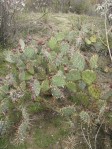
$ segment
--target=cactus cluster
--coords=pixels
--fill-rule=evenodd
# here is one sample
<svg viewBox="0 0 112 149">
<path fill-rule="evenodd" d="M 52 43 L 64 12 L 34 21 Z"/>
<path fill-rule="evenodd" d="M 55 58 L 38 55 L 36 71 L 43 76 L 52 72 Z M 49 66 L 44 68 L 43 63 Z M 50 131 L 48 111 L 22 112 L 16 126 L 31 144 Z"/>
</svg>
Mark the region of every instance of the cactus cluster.
<svg viewBox="0 0 112 149">
<path fill-rule="evenodd" d="M 66 35 L 60 33 L 53 37 L 41 47 L 34 47 L 26 45 L 23 40 L 19 40 L 19 48 L 13 51 L 4 52 L 5 59 L 10 67 L 9 71 L 9 75 L 3 79 L 3 83 L 0 87 L 0 91 L 1 95 L 0 100 L 5 101 L 11 102 L 17 110 L 22 104 L 27 105 L 28 102 L 33 101 L 40 101 L 44 97 L 45 98 L 46 93 L 49 93 L 55 100 L 63 98 L 64 99 L 68 99 L 72 98 L 72 101 L 77 104 L 77 103 L 84 106 L 88 106 L 90 99 L 100 99 L 100 90 L 95 87 L 97 76 L 94 70 L 91 70 L 97 68 L 98 55 L 93 55 L 90 60 L 89 65 L 84 55 L 78 50 L 72 48 L 67 41 Z M 10 108 L 9 103 L 6 105 L 1 105 L 4 110 L 10 113 L 9 108 Z M 71 108 L 67 108 L 67 112 L 68 116 L 72 112 Z M 19 129 L 24 128 L 24 120 Z M 0 115 L 4 116 L 2 111 L 0 111 Z M 86 113 L 81 113 L 81 118 L 84 114 Z M 66 113 L 65 109 L 63 109 L 63 112 Z M 25 129 L 26 131 L 26 124 Z M 21 132 L 21 130 L 18 131 Z"/>
</svg>

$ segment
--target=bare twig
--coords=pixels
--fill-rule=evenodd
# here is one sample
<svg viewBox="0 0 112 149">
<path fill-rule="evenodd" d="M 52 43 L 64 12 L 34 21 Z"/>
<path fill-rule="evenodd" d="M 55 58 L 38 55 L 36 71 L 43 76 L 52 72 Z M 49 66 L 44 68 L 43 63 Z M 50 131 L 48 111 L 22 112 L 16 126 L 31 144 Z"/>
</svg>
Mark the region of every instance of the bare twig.
<svg viewBox="0 0 112 149">
<path fill-rule="evenodd" d="M 84 139 L 87 144 L 89 148 L 90 149 L 92 149 L 92 147 L 90 143 L 90 141 L 88 141 L 83 130 L 82 125 L 81 123 L 81 128 L 82 134 L 84 138 Z"/>
<path fill-rule="evenodd" d="M 101 123 L 95 136 L 95 149 L 97 149 L 97 140 L 99 132 L 103 123 L 103 120 L 102 123 Z"/>
<path fill-rule="evenodd" d="M 108 31 L 108 35 L 111 31 L 112 32 L 112 24 Z"/>
<path fill-rule="evenodd" d="M 101 38 L 100 36 L 99 39 L 103 45 L 107 48 L 107 45 Z"/>
<path fill-rule="evenodd" d="M 87 133 L 88 137 L 87 135 L 88 139 L 89 144 L 91 144 L 90 137 L 90 131 L 89 130 L 90 126 L 88 124 L 87 129 Z"/>
<path fill-rule="evenodd" d="M 108 32 L 107 27 L 107 14 L 105 12 L 105 29 L 106 37 L 107 47 L 108 49 L 111 62 L 112 62 L 112 56 L 110 47 L 109 42 Z M 106 11 L 107 9 L 107 3 L 106 5 Z"/>
</svg>

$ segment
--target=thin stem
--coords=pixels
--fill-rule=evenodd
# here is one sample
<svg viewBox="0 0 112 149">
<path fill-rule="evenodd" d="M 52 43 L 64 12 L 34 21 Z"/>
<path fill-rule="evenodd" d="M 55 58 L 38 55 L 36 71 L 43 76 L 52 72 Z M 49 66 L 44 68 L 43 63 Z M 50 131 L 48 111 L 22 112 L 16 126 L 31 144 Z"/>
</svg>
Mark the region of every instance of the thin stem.
<svg viewBox="0 0 112 149">
<path fill-rule="evenodd" d="M 97 142 L 97 138 L 100 130 L 103 123 L 103 120 L 101 124 L 99 127 L 97 132 L 95 136 L 95 149 L 97 149 L 97 144 L 96 146 Z"/>
<path fill-rule="evenodd" d="M 90 131 L 89 130 L 90 126 L 88 124 L 87 129 L 88 140 L 89 144 L 91 144 L 90 137 Z"/>
<path fill-rule="evenodd" d="M 82 134 L 84 138 L 84 139 L 87 144 L 89 148 L 90 149 L 92 149 L 92 147 L 88 140 L 87 139 L 83 130 L 82 125 L 81 123 L 81 128 Z"/>
<path fill-rule="evenodd" d="M 112 56 L 110 47 L 109 42 L 108 32 L 107 27 L 107 17 L 106 13 L 107 9 L 107 3 L 106 5 L 105 3 L 106 6 L 105 10 L 106 8 L 105 15 L 105 29 L 106 37 L 107 47 L 108 49 L 111 62 L 112 62 Z"/>
</svg>

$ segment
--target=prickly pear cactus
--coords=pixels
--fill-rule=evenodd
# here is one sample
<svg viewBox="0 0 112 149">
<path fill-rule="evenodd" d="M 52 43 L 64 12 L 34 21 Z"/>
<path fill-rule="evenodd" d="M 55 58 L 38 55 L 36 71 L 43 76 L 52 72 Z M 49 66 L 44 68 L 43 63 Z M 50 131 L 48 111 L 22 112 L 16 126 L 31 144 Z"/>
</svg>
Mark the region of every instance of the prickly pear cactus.
<svg viewBox="0 0 112 149">
<path fill-rule="evenodd" d="M 96 69 L 98 66 L 98 56 L 99 55 L 95 54 L 91 57 L 90 61 L 90 65 L 91 69 Z"/>
<path fill-rule="evenodd" d="M 71 91 L 75 93 L 77 90 L 76 84 L 73 82 L 67 82 L 66 84 L 66 88 L 67 87 L 69 91 Z"/>
<path fill-rule="evenodd" d="M 96 77 L 96 73 L 92 70 L 86 70 L 82 72 L 82 77 L 83 81 L 89 85 L 93 83 L 94 81 L 95 83 Z"/>
<path fill-rule="evenodd" d="M 24 50 L 24 54 L 28 59 L 32 59 L 35 55 L 35 50 L 32 48 L 27 48 Z"/>
<path fill-rule="evenodd" d="M 69 71 L 66 75 L 66 79 L 69 81 L 76 81 L 81 79 L 81 75 L 80 71 L 76 69 L 73 69 Z"/>
<path fill-rule="evenodd" d="M 56 75 L 52 77 L 52 85 L 54 86 L 61 87 L 65 88 L 64 87 L 66 83 L 65 78 L 65 76 L 64 76 L 62 71 L 58 71 Z"/>
<path fill-rule="evenodd" d="M 83 55 L 78 51 L 74 52 L 71 58 L 72 67 L 75 69 L 78 69 L 79 71 L 83 71 L 85 67 L 85 60 Z"/>
<path fill-rule="evenodd" d="M 36 80 L 33 80 L 32 86 L 32 90 L 36 96 L 37 98 L 39 96 L 41 87 L 39 81 L 35 79 Z"/>
<path fill-rule="evenodd" d="M 41 85 L 41 92 L 45 92 L 49 90 L 50 88 L 50 83 L 48 79 L 47 79 L 43 81 Z"/>
<path fill-rule="evenodd" d="M 62 90 L 55 86 L 52 86 L 51 91 L 53 97 L 57 99 L 64 98 L 63 92 L 61 91 Z"/>
<path fill-rule="evenodd" d="M 39 47 L 34 48 L 24 44 L 23 40 L 20 40 L 21 49 L 17 49 L 16 51 L 11 51 L 5 52 L 5 59 L 9 66 L 10 66 L 9 73 L 14 75 L 9 75 L 3 80 L 5 80 L 3 84 L 0 88 L 0 104 L 4 102 L 8 97 L 12 103 L 18 103 L 15 105 L 17 106 L 13 105 L 15 109 L 19 109 L 21 105 L 29 105 L 34 101 L 41 105 L 43 99 L 47 99 L 46 95 L 49 95 L 49 98 L 54 100 L 58 102 L 64 99 L 68 102 L 70 102 L 70 105 L 75 104 L 79 106 L 90 109 L 89 105 L 91 99 L 100 99 L 100 95 L 101 93 L 99 88 L 95 85 L 97 78 L 95 70 L 97 68 L 98 56 L 94 54 L 90 59 L 89 64 L 86 60 L 84 55 L 78 49 L 77 52 L 71 44 L 74 42 L 73 36 L 74 38 L 74 32 L 70 32 L 69 36 L 65 37 L 65 34 L 60 33 L 55 36 L 50 38 L 49 41 L 42 45 L 41 49 L 38 49 Z M 67 116 L 72 116 L 75 112 L 74 106 L 67 106 L 66 108 L 62 107 L 61 111 L 62 115 Z M 80 117 L 85 123 L 90 123 L 90 118 L 87 112 L 83 111 L 80 113 Z M 91 37 L 92 44 L 95 40 Z M 4 106 L 8 104 L 2 104 L 7 112 L 7 110 Z"/>
<path fill-rule="evenodd" d="M 89 92 L 92 97 L 96 99 L 100 99 L 101 93 L 101 92 L 98 86 L 94 85 L 92 85 L 88 87 Z"/>
</svg>

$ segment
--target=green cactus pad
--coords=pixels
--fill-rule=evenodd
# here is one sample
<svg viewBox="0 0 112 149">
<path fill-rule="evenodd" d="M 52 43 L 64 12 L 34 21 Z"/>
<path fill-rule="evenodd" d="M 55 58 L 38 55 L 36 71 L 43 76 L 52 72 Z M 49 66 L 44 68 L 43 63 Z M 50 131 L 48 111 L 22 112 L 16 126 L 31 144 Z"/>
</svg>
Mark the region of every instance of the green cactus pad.
<svg viewBox="0 0 112 149">
<path fill-rule="evenodd" d="M 32 85 L 32 88 L 34 92 L 37 97 L 39 96 L 41 87 L 39 81 L 35 79 Z"/>
<path fill-rule="evenodd" d="M 57 47 L 57 42 L 56 38 L 53 37 L 49 40 L 48 45 L 52 50 L 55 50 Z"/>
<path fill-rule="evenodd" d="M 49 62 L 48 67 L 50 73 L 55 73 L 57 70 L 57 68 L 55 64 L 54 63 L 50 63 Z"/>
<path fill-rule="evenodd" d="M 63 32 L 61 32 L 57 34 L 56 35 L 55 37 L 57 41 L 62 41 L 63 40 L 65 36 Z"/>
<path fill-rule="evenodd" d="M 74 114 L 76 111 L 75 107 L 73 106 L 67 106 L 69 107 L 65 107 L 60 109 L 60 113 L 64 116 L 68 116 L 67 117 L 74 115 Z"/>
<path fill-rule="evenodd" d="M 12 52 L 10 51 L 6 51 L 8 52 L 4 52 L 5 60 L 10 63 L 15 63 L 15 59 L 14 58 L 16 57 L 14 57 Z"/>
<path fill-rule="evenodd" d="M 66 79 L 69 81 L 74 81 L 82 79 L 81 78 L 81 76 L 80 71 L 76 70 L 72 69 L 74 70 L 68 71 L 70 72 L 66 74 Z"/>
<path fill-rule="evenodd" d="M 89 114 L 85 111 L 81 111 L 80 116 L 81 120 L 85 123 L 90 123 L 91 120 Z"/>
<path fill-rule="evenodd" d="M 85 38 L 85 42 L 88 46 L 89 45 L 92 43 L 91 40 L 90 40 L 87 38 Z"/>
<path fill-rule="evenodd" d="M 20 38 L 19 43 L 20 45 L 22 50 L 24 50 L 25 46 L 25 42 L 21 39 Z"/>
<path fill-rule="evenodd" d="M 96 69 L 98 66 L 97 62 L 98 64 L 98 56 L 99 55 L 95 54 L 91 57 L 90 62 L 90 66 L 92 69 Z"/>
<path fill-rule="evenodd" d="M 23 67 L 21 68 L 25 68 L 25 66 L 24 62 L 20 59 L 19 59 L 16 65 L 18 68 Z"/>
<path fill-rule="evenodd" d="M 80 90 L 84 90 L 86 87 L 86 83 L 85 82 L 81 80 L 80 82 L 79 80 L 78 86 Z"/>
<path fill-rule="evenodd" d="M 61 53 L 62 56 L 66 55 L 69 49 L 69 44 L 65 43 L 61 44 L 61 45 L 60 49 Z"/>
<path fill-rule="evenodd" d="M 90 37 L 90 40 L 92 43 L 96 43 L 97 39 L 96 35 L 94 35 Z"/>
<path fill-rule="evenodd" d="M 96 75 L 94 71 L 92 70 L 86 70 L 82 72 L 82 80 L 89 85 L 93 83 L 96 79 Z"/>
<path fill-rule="evenodd" d="M 75 53 L 74 51 L 73 57 L 72 55 L 71 62 L 72 64 L 74 69 L 78 69 L 79 71 L 83 71 L 85 67 L 85 60 L 83 55 L 78 51 L 76 51 Z"/>
<path fill-rule="evenodd" d="M 60 87 L 64 87 L 66 83 L 65 81 L 65 77 L 61 72 L 60 74 L 60 70 L 56 75 L 52 77 L 52 85 L 55 86 Z"/>
<path fill-rule="evenodd" d="M 95 85 L 92 85 L 88 87 L 89 94 L 93 97 L 93 98 L 98 99 L 100 98 L 101 94 L 100 88 Z"/>
<path fill-rule="evenodd" d="M 34 74 L 34 68 L 32 63 L 30 62 L 26 64 L 26 68 L 29 73 Z"/>
<path fill-rule="evenodd" d="M 67 82 L 67 84 L 66 85 L 69 91 L 76 92 L 77 91 L 76 84 L 72 82 Z"/>
<path fill-rule="evenodd" d="M 33 58 L 35 54 L 35 50 L 32 48 L 26 48 L 24 52 L 24 53 L 27 58 L 32 59 Z"/>
<path fill-rule="evenodd" d="M 50 89 L 49 80 L 47 79 L 43 81 L 41 85 L 41 91 L 44 92 L 48 91 Z"/>
<path fill-rule="evenodd" d="M 63 94 L 61 90 L 57 87 L 53 87 L 52 85 L 51 92 L 53 97 L 57 99 L 62 98 L 63 98 Z"/>
<path fill-rule="evenodd" d="M 61 54 L 62 53 L 58 54 L 56 60 L 55 58 L 55 62 L 56 66 L 60 66 L 62 64 L 62 60 L 63 58 Z"/>
<path fill-rule="evenodd" d="M 30 80 L 34 77 L 32 75 L 28 73 L 23 70 L 19 72 L 19 80 L 23 81 Z"/>
<path fill-rule="evenodd" d="M 25 77 L 25 71 L 23 70 L 21 70 L 19 74 L 19 78 L 21 81 L 25 81 L 26 80 Z"/>
<path fill-rule="evenodd" d="M 25 75 L 25 80 L 31 80 L 33 77 L 34 76 L 26 72 Z"/>
<path fill-rule="evenodd" d="M 54 51 L 51 51 L 50 54 L 51 55 L 51 59 L 48 59 L 54 61 L 56 59 L 57 55 L 58 54 Z"/>
<path fill-rule="evenodd" d="M 37 74 L 37 76 L 38 80 L 42 80 L 46 79 L 46 72 L 42 67 L 38 67 Z"/>
<path fill-rule="evenodd" d="M 64 56 L 62 60 L 62 64 L 67 65 L 69 64 L 69 58 L 66 56 Z"/>
<path fill-rule="evenodd" d="M 77 92 L 73 98 L 72 97 L 73 102 L 79 105 L 83 104 L 82 105 L 84 106 L 88 106 L 89 102 L 89 97 L 86 93 L 82 92 Z"/>
</svg>

